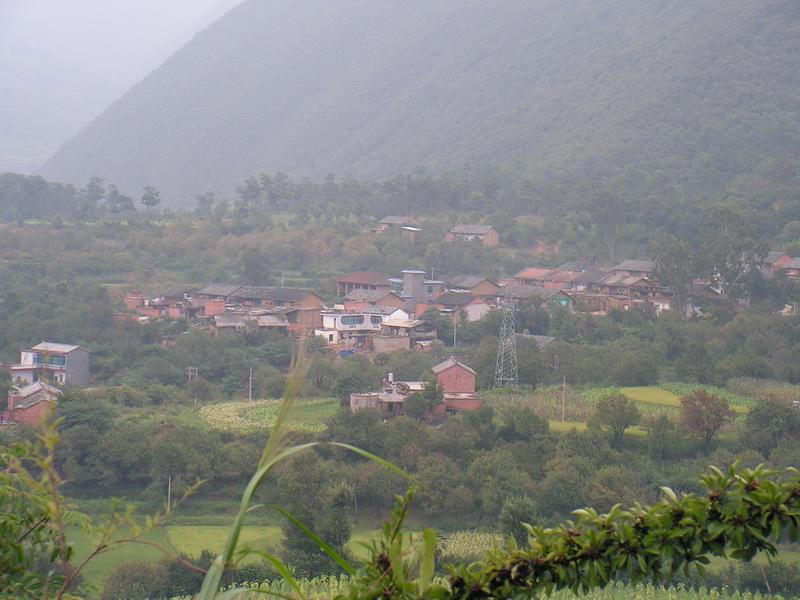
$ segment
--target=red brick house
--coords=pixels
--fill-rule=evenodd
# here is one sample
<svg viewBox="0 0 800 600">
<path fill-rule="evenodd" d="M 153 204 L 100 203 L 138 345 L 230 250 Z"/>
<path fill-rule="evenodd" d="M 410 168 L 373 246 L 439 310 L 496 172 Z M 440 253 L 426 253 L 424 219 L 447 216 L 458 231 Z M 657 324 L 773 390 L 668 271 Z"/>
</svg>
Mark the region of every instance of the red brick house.
<svg viewBox="0 0 800 600">
<path fill-rule="evenodd" d="M 442 389 L 446 395 L 451 394 L 474 394 L 476 387 L 476 372 L 468 366 L 458 361 L 452 357 L 432 367 L 433 372 L 437 383 Z"/>
<path fill-rule="evenodd" d="M 36 382 L 20 387 L 12 387 L 8 394 L 7 410 L 0 412 L 0 424 L 22 424 L 32 426 L 36 425 L 40 422 L 53 410 L 58 399 L 62 392 L 58 389 L 41 381 Z"/>
</svg>

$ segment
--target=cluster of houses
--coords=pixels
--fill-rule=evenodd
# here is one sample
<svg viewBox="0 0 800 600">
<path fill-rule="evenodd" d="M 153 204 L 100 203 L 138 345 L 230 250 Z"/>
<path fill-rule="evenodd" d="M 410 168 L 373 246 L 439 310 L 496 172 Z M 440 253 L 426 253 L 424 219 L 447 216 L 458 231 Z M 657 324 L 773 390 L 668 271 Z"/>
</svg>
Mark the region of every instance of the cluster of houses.
<svg viewBox="0 0 800 600">
<path fill-rule="evenodd" d="M 389 352 L 400 349 L 429 350 L 438 343 L 436 328 L 423 317 L 431 309 L 456 321 L 478 321 L 507 298 L 546 309 L 561 307 L 574 312 L 603 314 L 609 311 L 646 307 L 657 313 L 682 307 L 673 307 L 674 292 L 654 276 L 654 262 L 649 260 L 623 260 L 615 264 L 580 261 L 570 261 L 556 268 L 534 267 L 523 269 L 509 278 L 496 280 L 478 276 L 459 276 L 444 280 L 431 278 L 422 270 L 408 269 L 395 276 L 374 272 L 354 272 L 336 279 L 336 298 L 332 303 L 313 291 L 294 288 L 211 284 L 201 288 L 177 287 L 148 298 L 139 292 L 129 292 L 124 299 L 126 311 L 118 314 L 119 319 L 188 318 L 218 334 L 252 327 L 297 336 L 321 336 L 329 346 L 344 352 Z M 764 262 L 765 275 L 771 276 L 779 272 L 791 279 L 800 279 L 800 260 L 781 252 L 769 252 Z M 416 227 L 412 218 L 388 216 L 375 227 L 377 232 Z M 487 230 L 458 226 L 450 232 L 454 235 L 493 235 Z"/>
<path fill-rule="evenodd" d="M 476 372 L 468 366 L 451 357 L 431 368 L 433 379 L 443 394 L 442 402 L 433 407 L 426 416 L 427 420 L 438 420 L 446 416 L 476 409 L 482 405 L 482 401 L 476 393 Z M 384 379 L 381 391 L 354 393 L 350 396 L 350 410 L 354 412 L 365 409 L 379 410 L 385 419 L 405 414 L 405 404 L 411 394 L 424 392 L 428 384 L 423 381 L 395 381 L 391 373 Z"/>
<path fill-rule="evenodd" d="M 478 240 L 484 247 L 493 248 L 500 245 L 499 233 L 492 225 L 482 224 L 463 224 L 455 226 L 445 233 L 444 240 L 448 242 L 463 241 L 469 242 Z M 383 234 L 392 232 L 399 233 L 408 240 L 415 242 L 422 231 L 419 221 L 414 217 L 394 215 L 388 215 L 379 221 L 372 230 L 375 234 Z"/>
<path fill-rule="evenodd" d="M 50 412 L 61 394 L 61 390 L 56 386 L 71 385 L 84 387 L 89 384 L 89 352 L 80 346 L 43 341 L 40 344 L 21 350 L 19 363 L 11 366 L 12 386 L 8 394 L 6 410 L 0 410 L 0 425 L 19 424 L 34 425 Z"/>
</svg>

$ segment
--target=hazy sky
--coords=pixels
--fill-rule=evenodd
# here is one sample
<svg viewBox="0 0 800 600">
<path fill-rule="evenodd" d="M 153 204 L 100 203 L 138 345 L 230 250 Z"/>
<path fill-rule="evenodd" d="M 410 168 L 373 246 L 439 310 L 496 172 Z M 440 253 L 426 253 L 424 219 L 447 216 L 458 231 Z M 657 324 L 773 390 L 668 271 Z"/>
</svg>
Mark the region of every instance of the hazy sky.
<svg viewBox="0 0 800 600">
<path fill-rule="evenodd" d="M 56 149 L 129 88 L 158 66 L 192 37 L 242 0 L 0 0 L 0 170 L 30 172 L 47 159 Z"/>
<path fill-rule="evenodd" d="M 127 87 L 145 75 L 190 38 L 196 32 L 233 5 L 238 4 L 238 0 L 0 0 L 0 46 L 13 52 L 14 47 L 30 47 L 60 63 L 73 65 L 87 72 L 95 73 L 104 79 Z"/>
</svg>

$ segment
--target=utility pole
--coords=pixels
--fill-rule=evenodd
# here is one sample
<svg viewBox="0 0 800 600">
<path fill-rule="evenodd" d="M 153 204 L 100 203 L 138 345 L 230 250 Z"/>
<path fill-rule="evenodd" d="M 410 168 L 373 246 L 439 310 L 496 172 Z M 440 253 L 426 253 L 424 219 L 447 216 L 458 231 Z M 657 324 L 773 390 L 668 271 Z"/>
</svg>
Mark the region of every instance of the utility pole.
<svg viewBox="0 0 800 600">
<path fill-rule="evenodd" d="M 507 289 L 502 304 L 502 322 L 496 360 L 496 365 L 494 383 L 495 388 L 511 387 L 516 389 L 518 385 L 518 368 L 516 338 L 514 321 L 515 311 L 515 304 L 511 292 Z"/>
<path fill-rule="evenodd" d="M 253 370 L 251 366 L 249 369 L 249 381 L 248 396 L 248 400 L 252 402 L 252 378 Z"/>
<path fill-rule="evenodd" d="M 562 384 L 562 388 L 561 417 L 561 421 L 565 423 L 565 412 L 566 390 L 566 377 L 564 376 Z"/>
<path fill-rule="evenodd" d="M 458 314 L 454 313 L 454 331 L 453 346 L 455 350 L 455 348 L 457 344 L 457 330 Z"/>
<path fill-rule="evenodd" d="M 186 371 L 187 379 L 187 399 L 191 398 L 191 384 L 192 380 L 198 378 L 198 368 L 194 367 L 187 367 Z M 198 399 L 194 398 L 194 404 L 197 405 L 197 400 Z"/>
<path fill-rule="evenodd" d="M 167 510 L 168 514 L 171 510 L 171 476 L 169 476 L 168 479 L 168 491 Z"/>
</svg>

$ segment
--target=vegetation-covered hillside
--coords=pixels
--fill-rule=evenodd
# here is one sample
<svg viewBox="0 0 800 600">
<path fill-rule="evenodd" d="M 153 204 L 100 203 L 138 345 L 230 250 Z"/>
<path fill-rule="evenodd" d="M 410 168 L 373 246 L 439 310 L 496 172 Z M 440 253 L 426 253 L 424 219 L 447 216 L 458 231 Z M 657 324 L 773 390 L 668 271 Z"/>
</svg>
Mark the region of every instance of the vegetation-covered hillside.
<svg viewBox="0 0 800 600">
<path fill-rule="evenodd" d="M 581 194 L 599 184 L 636 201 L 733 195 L 774 199 L 797 184 L 800 132 L 796 99 L 800 81 L 800 7 L 794 0 L 705 0 L 690 3 L 679 0 L 578 0 L 568 3 L 552 0 L 459 3 L 448 1 L 375 3 L 364 0 L 291 2 L 250 0 L 231 11 L 134 88 L 72 140 L 42 170 L 47 177 L 79 183 L 95 175 L 115 181 L 128 193 L 149 184 L 159 187 L 170 204 L 188 204 L 198 192 L 228 190 L 251 173 L 280 171 L 319 177 L 331 172 L 373 178 L 423 166 L 434 170 L 460 168 L 465 164 L 520 165 L 555 198 Z"/>
</svg>

